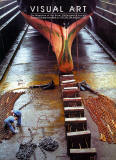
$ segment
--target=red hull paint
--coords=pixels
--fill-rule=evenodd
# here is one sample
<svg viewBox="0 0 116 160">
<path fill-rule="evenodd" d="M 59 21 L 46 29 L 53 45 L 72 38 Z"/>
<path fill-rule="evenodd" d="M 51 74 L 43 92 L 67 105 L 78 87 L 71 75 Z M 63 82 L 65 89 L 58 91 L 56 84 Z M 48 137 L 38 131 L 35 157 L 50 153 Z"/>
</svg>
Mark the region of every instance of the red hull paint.
<svg viewBox="0 0 116 160">
<path fill-rule="evenodd" d="M 57 59 L 58 65 L 60 71 L 65 73 L 70 72 L 73 70 L 73 62 L 71 53 L 71 49 L 73 41 L 75 38 L 77 34 L 85 25 L 92 14 L 92 13 L 84 17 L 70 25 L 68 28 L 65 28 L 57 24 L 44 20 L 39 19 L 35 17 L 33 17 L 22 12 L 22 14 L 29 24 L 39 31 L 42 35 L 50 41 L 53 50 L 55 54 Z"/>
</svg>

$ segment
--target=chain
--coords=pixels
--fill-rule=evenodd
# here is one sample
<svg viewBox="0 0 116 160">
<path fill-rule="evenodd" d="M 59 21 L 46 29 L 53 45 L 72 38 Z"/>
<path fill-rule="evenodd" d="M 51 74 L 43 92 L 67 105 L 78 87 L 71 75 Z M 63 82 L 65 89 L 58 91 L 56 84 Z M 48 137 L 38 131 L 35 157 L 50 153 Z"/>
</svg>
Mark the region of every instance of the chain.
<svg viewBox="0 0 116 160">
<path fill-rule="evenodd" d="M 96 124 L 98 127 L 98 128 L 100 135 L 100 140 L 105 141 L 107 141 L 109 143 L 116 143 L 116 110 L 115 106 L 116 106 L 114 102 L 110 99 L 107 97 L 102 95 L 98 95 L 98 97 L 90 97 L 86 99 L 83 99 L 83 102 L 84 104 L 87 108 L 93 120 Z"/>
<path fill-rule="evenodd" d="M 21 143 L 19 149 L 19 150 L 16 154 L 16 158 L 22 160 L 29 160 L 31 156 L 34 152 L 37 147 L 39 147 L 41 151 L 42 152 L 44 157 L 42 158 L 41 156 L 41 160 L 44 159 L 42 160 L 47 160 L 47 156 L 45 151 L 52 151 L 52 152 L 56 150 L 59 146 L 57 141 L 53 140 L 52 137 L 44 137 L 44 138 L 40 140 L 39 145 L 38 145 L 34 143 L 32 143 L 33 139 L 33 136 L 32 131 L 29 127 L 28 130 L 30 132 L 31 140 L 30 138 L 29 142 L 25 143 L 26 144 Z"/>
<path fill-rule="evenodd" d="M 4 120 L 12 113 L 10 113 L 13 108 L 14 104 L 19 97 L 26 92 L 15 93 L 13 92 L 8 92 L 4 94 L 0 97 L 0 141 L 3 139 L 9 139 L 12 135 L 9 131 L 5 131 L 3 125 L 4 127 Z"/>
</svg>

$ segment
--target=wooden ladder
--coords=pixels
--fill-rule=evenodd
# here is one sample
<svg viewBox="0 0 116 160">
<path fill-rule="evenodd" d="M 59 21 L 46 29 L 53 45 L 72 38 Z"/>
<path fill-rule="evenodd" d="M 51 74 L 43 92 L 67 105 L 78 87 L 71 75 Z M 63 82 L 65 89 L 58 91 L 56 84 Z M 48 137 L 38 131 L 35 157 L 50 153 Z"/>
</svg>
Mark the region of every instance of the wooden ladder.
<svg viewBox="0 0 116 160">
<path fill-rule="evenodd" d="M 91 148 L 91 133 L 88 129 L 87 131 L 87 119 L 88 118 L 84 117 L 84 107 L 82 103 L 82 98 L 80 97 L 80 93 L 79 89 L 76 84 L 76 81 L 73 74 L 69 74 L 65 75 L 61 75 L 60 78 L 60 83 L 62 94 L 63 101 L 64 107 L 65 122 L 65 126 L 67 142 L 67 153 L 70 157 L 71 160 L 96 160 L 96 150 L 95 148 Z"/>
</svg>

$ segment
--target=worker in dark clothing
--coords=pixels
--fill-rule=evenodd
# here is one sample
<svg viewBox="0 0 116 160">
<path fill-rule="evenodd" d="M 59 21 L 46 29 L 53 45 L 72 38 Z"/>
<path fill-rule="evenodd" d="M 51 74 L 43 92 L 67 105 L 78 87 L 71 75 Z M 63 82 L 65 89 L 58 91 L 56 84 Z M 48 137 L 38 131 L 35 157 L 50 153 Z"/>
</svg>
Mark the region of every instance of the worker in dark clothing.
<svg viewBox="0 0 116 160">
<path fill-rule="evenodd" d="M 13 110 L 12 112 L 14 117 L 18 118 L 17 119 L 17 127 L 20 127 L 21 125 L 21 115 L 22 115 L 20 111 L 21 110 Z"/>
<path fill-rule="evenodd" d="M 4 120 L 4 128 L 7 129 L 9 128 L 12 133 L 15 134 L 16 132 L 14 126 L 14 121 L 17 119 L 15 117 L 11 116 L 10 116 Z"/>
</svg>

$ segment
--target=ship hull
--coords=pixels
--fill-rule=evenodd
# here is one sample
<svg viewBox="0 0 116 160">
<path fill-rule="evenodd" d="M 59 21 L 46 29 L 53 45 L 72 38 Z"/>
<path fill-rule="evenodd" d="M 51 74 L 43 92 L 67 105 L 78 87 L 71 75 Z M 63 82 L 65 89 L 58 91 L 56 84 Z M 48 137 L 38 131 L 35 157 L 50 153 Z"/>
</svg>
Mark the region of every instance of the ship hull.
<svg viewBox="0 0 116 160">
<path fill-rule="evenodd" d="M 78 32 L 84 27 L 87 22 L 89 18 L 92 14 L 88 15 L 81 19 L 77 21 L 72 24 L 67 28 L 63 27 L 52 22 L 47 21 L 39 19 L 35 17 L 29 16 L 31 15 L 25 15 L 27 14 L 23 13 L 22 14 L 29 24 L 39 31 L 51 44 L 53 52 L 55 53 L 57 59 L 59 70 L 62 72 L 66 72 L 64 73 L 71 72 L 73 69 L 73 62 L 71 53 L 71 49 L 73 41 L 75 38 Z"/>
<path fill-rule="evenodd" d="M 54 0 L 52 4 L 51 5 L 51 1 L 41 0 L 42 1 L 32 0 L 18 0 L 19 2 L 18 3 L 22 14 L 28 23 L 36 29 L 51 43 L 52 49 L 56 56 L 60 72 L 66 73 L 72 71 L 74 67 L 73 66 L 73 62 L 72 58 L 71 51 L 72 44 L 78 32 L 85 26 L 93 11 L 95 7 L 95 0 L 86 0 L 79 1 L 81 0 L 75 0 L 73 3 L 73 0 L 65 0 L 61 2 L 60 0 Z M 59 18 L 49 18 L 49 15 L 70 15 L 70 11 L 73 15 L 78 15 L 75 17 L 77 18 L 66 18 L 66 16 L 62 19 L 61 17 Z M 46 19 L 42 18 L 41 15 L 41 11 L 44 16 L 46 13 Z M 79 17 L 78 14 L 79 14 L 81 15 Z"/>
</svg>

